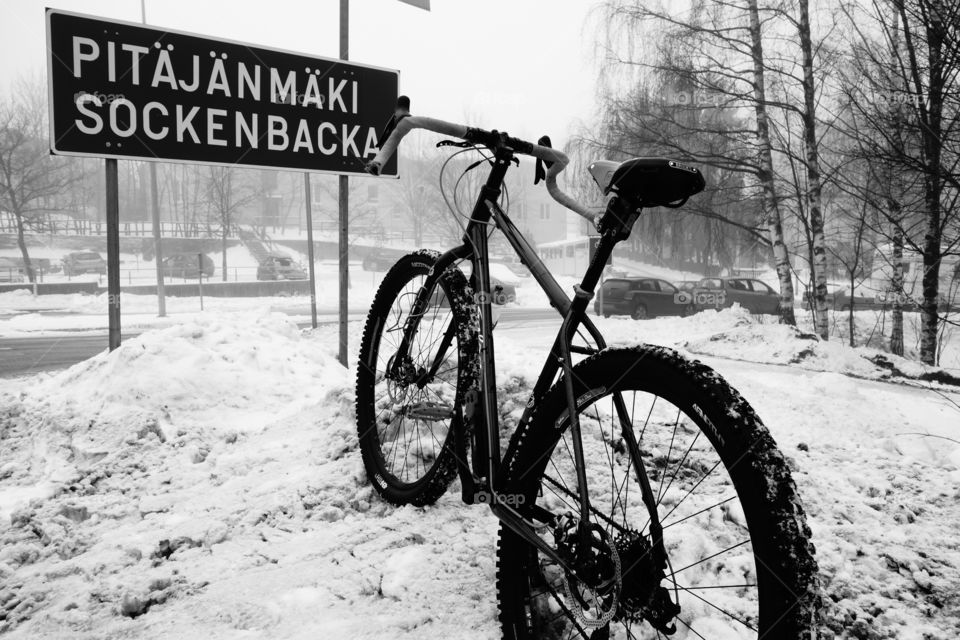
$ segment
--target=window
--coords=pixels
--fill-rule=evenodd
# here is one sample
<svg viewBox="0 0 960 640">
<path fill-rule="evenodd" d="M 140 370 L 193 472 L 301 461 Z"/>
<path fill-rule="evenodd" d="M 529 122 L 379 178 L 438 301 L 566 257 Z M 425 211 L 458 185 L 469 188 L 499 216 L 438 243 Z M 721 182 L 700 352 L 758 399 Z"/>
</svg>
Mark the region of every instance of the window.
<svg viewBox="0 0 960 640">
<path fill-rule="evenodd" d="M 539 206 L 539 216 L 541 220 L 549 220 L 550 218 L 549 204 L 545 203 L 541 203 Z"/>
<path fill-rule="evenodd" d="M 678 289 L 668 282 L 661 280 L 656 281 L 659 285 L 660 291 L 668 293 L 676 293 Z"/>
<path fill-rule="evenodd" d="M 655 281 L 650 280 L 644 280 L 640 282 L 638 288 L 642 291 L 657 291 L 657 286 Z"/>
<path fill-rule="evenodd" d="M 607 280 L 603 285 L 601 291 L 601 295 L 603 299 L 615 299 L 624 297 L 627 289 L 627 282 L 622 280 Z"/>
<path fill-rule="evenodd" d="M 378 202 L 378 185 L 374 184 L 370 184 L 367 191 L 368 191 L 367 195 L 368 201 L 373 202 Z"/>
<path fill-rule="evenodd" d="M 566 253 L 567 257 L 574 257 L 575 251 L 575 247 L 572 245 L 566 247 Z"/>
<path fill-rule="evenodd" d="M 746 282 L 742 280 L 728 280 L 728 288 L 734 290 L 748 291 L 749 288 Z"/>
<path fill-rule="evenodd" d="M 766 284 L 760 281 L 754 280 L 748 281 L 752 287 L 753 291 L 760 293 L 767 294 L 775 294 L 774 290 Z"/>
</svg>

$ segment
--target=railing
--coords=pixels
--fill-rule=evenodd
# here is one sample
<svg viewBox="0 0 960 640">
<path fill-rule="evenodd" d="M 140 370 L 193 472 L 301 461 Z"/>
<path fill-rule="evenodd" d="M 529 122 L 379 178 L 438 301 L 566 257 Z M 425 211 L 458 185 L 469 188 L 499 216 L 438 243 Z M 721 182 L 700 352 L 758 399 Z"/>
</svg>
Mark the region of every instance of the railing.
<svg viewBox="0 0 960 640">
<path fill-rule="evenodd" d="M 52 235 L 76 235 L 85 236 L 106 235 L 106 222 L 86 219 L 57 219 L 37 218 L 24 222 L 25 229 L 32 233 L 42 233 Z M 200 237 L 221 237 L 220 227 L 203 222 L 160 222 L 160 228 L 162 237 L 202 238 Z M 150 221 L 121 221 L 119 227 L 121 236 L 152 237 L 154 227 Z M 16 221 L 11 215 L 0 216 L 0 233 L 17 233 Z M 235 229 L 230 229 L 227 237 L 236 237 Z"/>
<path fill-rule="evenodd" d="M 53 219 L 42 217 L 24 221 L 25 231 L 34 234 L 81 236 L 106 236 L 106 221 L 71 218 L 61 218 Z M 191 238 L 221 238 L 220 226 L 204 222 L 181 222 L 161 221 L 160 226 L 162 237 Z M 405 242 L 413 246 L 416 236 L 411 230 L 387 231 L 377 226 L 350 226 L 350 236 L 368 238 L 378 243 Z M 119 227 L 120 235 L 149 238 L 154 233 L 151 221 L 121 221 Z M 314 233 L 336 235 L 339 227 L 336 221 L 319 220 L 314 222 Z M 0 233 L 17 234 L 17 222 L 11 214 L 0 214 Z M 451 243 L 448 239 L 432 234 L 422 234 L 421 244 L 431 246 Z M 236 228 L 232 226 L 227 234 L 229 238 L 237 238 Z M 306 227 L 300 224 L 296 229 L 297 233 L 306 236 Z M 270 238 L 273 243 L 284 240 L 283 234 L 285 230 L 281 229 L 279 238 Z"/>
</svg>

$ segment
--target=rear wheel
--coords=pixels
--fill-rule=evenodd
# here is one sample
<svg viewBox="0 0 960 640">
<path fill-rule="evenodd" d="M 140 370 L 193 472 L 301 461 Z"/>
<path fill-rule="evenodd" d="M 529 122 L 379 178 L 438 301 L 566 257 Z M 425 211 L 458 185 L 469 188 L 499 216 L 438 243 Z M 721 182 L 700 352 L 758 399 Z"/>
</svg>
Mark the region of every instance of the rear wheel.
<svg viewBox="0 0 960 640">
<path fill-rule="evenodd" d="M 376 294 L 364 328 L 357 371 L 356 403 L 359 443 L 367 475 L 380 496 L 392 504 L 429 505 L 443 494 L 456 473 L 453 434 L 464 426 L 463 406 L 465 393 L 476 385 L 476 366 L 471 366 L 477 353 L 476 308 L 462 271 L 450 268 L 443 274 L 421 313 L 414 314 L 414 304 L 439 255 L 431 251 L 421 251 L 403 257 L 387 273 Z M 400 352 L 405 333 L 410 347 Z"/>
<path fill-rule="evenodd" d="M 815 561 L 808 527 L 789 471 L 772 438 L 745 400 L 710 369 L 662 347 L 607 350 L 576 365 L 574 389 L 582 435 L 594 546 L 562 567 L 501 524 L 497 580 L 501 621 L 505 638 L 660 638 L 675 624 L 677 638 L 774 638 L 787 640 L 814 637 L 819 602 Z M 545 397 L 532 420 L 515 433 L 505 459 L 503 492 L 528 509 L 531 504 L 554 515 L 554 523 L 567 523 L 579 513 L 579 492 L 563 384 L 557 383 Z M 645 468 L 668 562 L 657 565 L 650 511 L 643 500 L 637 468 Z M 566 527 L 543 525 L 537 532 L 556 549 Z M 623 429 L 612 402 L 614 392 L 622 394 L 629 422 Z M 583 558 L 594 563 L 581 572 Z"/>
<path fill-rule="evenodd" d="M 637 303 L 632 312 L 631 317 L 636 320 L 645 319 L 649 317 L 648 314 L 647 307 L 641 303 Z"/>
</svg>

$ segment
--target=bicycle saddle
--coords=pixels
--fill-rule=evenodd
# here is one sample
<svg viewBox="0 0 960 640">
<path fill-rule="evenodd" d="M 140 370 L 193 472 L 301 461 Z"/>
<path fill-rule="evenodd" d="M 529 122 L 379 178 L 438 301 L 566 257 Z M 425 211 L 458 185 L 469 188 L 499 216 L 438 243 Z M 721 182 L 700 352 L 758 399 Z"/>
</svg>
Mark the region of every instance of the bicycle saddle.
<svg viewBox="0 0 960 640">
<path fill-rule="evenodd" d="M 611 192 L 615 192 L 637 206 L 656 206 L 679 207 L 691 196 L 703 190 L 705 183 L 703 176 L 695 167 L 664 158 L 635 158 L 621 163 L 603 160 L 591 163 L 588 168 L 592 176 L 605 195 Z"/>
</svg>

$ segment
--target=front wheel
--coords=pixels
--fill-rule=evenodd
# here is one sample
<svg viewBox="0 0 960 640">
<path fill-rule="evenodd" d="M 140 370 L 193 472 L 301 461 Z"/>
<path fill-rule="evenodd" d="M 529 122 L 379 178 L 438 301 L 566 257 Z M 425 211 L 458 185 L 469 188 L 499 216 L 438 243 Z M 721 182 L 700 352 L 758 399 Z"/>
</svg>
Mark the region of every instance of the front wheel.
<svg viewBox="0 0 960 640">
<path fill-rule="evenodd" d="M 453 436 L 460 429 L 466 436 L 463 409 L 466 393 L 476 385 L 477 366 L 476 308 L 462 271 L 452 266 L 437 279 L 430 277 L 439 254 L 432 251 L 421 251 L 402 257 L 385 276 L 375 296 L 364 330 L 358 361 L 356 391 L 356 413 L 360 448 L 367 475 L 380 497 L 393 504 L 422 506 L 434 502 L 445 490 L 457 472 Z M 435 283 L 422 309 L 414 307 L 421 288 Z"/>
<path fill-rule="evenodd" d="M 644 346 L 607 350 L 576 365 L 574 390 L 581 429 L 590 512 L 591 547 L 568 558 L 563 567 L 505 527 L 500 528 L 497 581 L 501 623 L 505 638 L 660 638 L 676 630 L 675 638 L 773 638 L 788 640 L 815 637 L 818 604 L 817 569 L 809 530 L 789 469 L 766 428 L 743 398 L 712 370 L 663 347 Z M 543 400 L 532 420 L 516 432 L 505 457 L 502 490 L 542 523 L 537 533 L 559 552 L 561 537 L 576 530 L 580 490 L 563 384 L 557 383 Z M 642 469 L 649 481 L 648 508 L 639 478 Z M 651 519 L 662 527 L 662 548 L 658 544 Z M 616 393 L 623 399 L 621 415 L 615 406 Z"/>
</svg>

